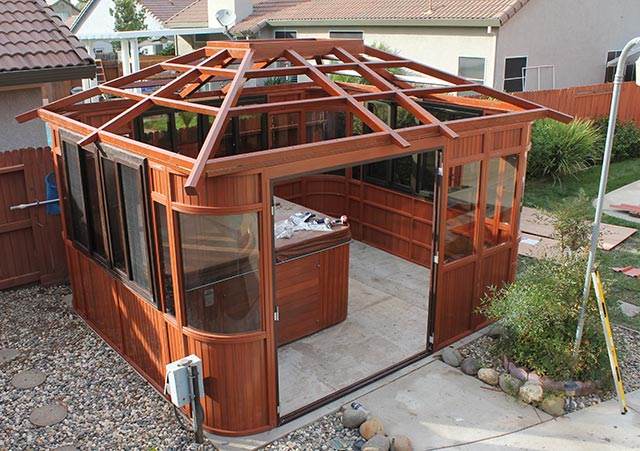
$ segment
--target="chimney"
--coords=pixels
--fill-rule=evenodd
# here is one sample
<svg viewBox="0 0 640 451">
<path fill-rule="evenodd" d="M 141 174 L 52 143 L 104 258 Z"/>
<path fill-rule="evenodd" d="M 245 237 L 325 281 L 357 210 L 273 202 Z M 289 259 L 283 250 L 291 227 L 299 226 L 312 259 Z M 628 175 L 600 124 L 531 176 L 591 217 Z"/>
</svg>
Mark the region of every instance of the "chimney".
<svg viewBox="0 0 640 451">
<path fill-rule="evenodd" d="M 230 11 L 235 17 L 235 22 L 229 26 L 232 26 L 240 22 L 253 13 L 253 0 L 208 0 L 208 23 L 210 28 L 218 28 L 222 26 L 216 18 L 216 13 L 221 10 L 225 9 Z"/>
</svg>

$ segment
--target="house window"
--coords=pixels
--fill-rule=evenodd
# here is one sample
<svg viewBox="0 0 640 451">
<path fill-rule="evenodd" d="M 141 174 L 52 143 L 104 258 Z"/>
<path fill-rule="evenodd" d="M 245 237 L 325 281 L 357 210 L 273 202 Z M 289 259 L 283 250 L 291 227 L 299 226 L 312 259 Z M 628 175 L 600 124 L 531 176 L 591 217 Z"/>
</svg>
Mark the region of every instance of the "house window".
<svg viewBox="0 0 640 451">
<path fill-rule="evenodd" d="M 99 157 L 97 150 L 81 148 L 63 135 L 62 139 L 63 163 L 60 167 L 62 180 L 67 181 L 63 191 L 68 199 L 65 206 L 65 215 L 69 214 L 68 238 L 84 252 L 128 282 L 148 300 L 152 298 L 153 279 L 149 245 L 151 236 L 145 191 L 146 181 L 146 160 L 125 153 L 116 149 L 101 148 Z"/>
<path fill-rule="evenodd" d="M 527 65 L 527 57 L 514 57 L 505 59 L 504 84 L 504 92 L 519 92 L 524 90 L 525 82 L 525 78 L 523 70 Z"/>
<path fill-rule="evenodd" d="M 627 64 L 624 73 L 624 81 L 635 81 L 635 71 L 636 67 L 635 64 Z M 605 77 L 604 82 L 607 83 L 613 82 L 614 77 L 616 69 L 616 65 L 609 67 L 608 65 L 605 70 Z M 619 57 L 622 51 L 609 51 L 607 54 L 607 63 Z"/>
<path fill-rule="evenodd" d="M 329 31 L 329 38 L 340 39 L 357 39 L 364 40 L 364 31 Z"/>
<path fill-rule="evenodd" d="M 276 30 L 274 33 L 274 38 L 277 39 L 296 39 L 297 37 L 297 31 L 281 30 Z"/>
<path fill-rule="evenodd" d="M 484 84 L 485 70 L 485 58 L 477 57 L 459 57 L 458 75 L 478 84 Z"/>
</svg>

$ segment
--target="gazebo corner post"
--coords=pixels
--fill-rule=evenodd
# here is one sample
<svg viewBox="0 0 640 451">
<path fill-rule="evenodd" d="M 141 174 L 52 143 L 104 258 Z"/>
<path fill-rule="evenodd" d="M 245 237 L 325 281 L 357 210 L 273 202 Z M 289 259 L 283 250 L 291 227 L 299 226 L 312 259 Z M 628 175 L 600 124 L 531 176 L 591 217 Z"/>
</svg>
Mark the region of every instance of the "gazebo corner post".
<svg viewBox="0 0 640 451">
<path fill-rule="evenodd" d="M 636 37 L 627 43 L 620 54 L 618 61 L 613 83 L 613 88 L 610 112 L 604 151 L 602 167 L 594 221 L 582 295 L 582 303 L 577 325 L 573 353 L 574 360 L 577 360 L 586 318 L 586 311 L 590 288 L 591 274 L 593 270 L 597 251 L 598 238 L 600 230 L 602 214 L 609 172 L 617 115 L 622 84 L 624 80 L 624 73 L 626 66 L 626 61 L 632 48 L 640 44 L 640 37 Z M 637 83 L 640 84 L 640 75 L 636 74 Z"/>
</svg>

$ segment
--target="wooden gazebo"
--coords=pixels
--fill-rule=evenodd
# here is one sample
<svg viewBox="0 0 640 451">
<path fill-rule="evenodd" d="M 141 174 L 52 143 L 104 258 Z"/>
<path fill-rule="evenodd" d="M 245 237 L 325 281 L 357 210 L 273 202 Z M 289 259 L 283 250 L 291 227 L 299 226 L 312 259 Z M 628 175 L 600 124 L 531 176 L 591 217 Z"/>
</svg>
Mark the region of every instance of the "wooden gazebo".
<svg viewBox="0 0 640 451">
<path fill-rule="evenodd" d="M 211 41 L 203 48 L 106 83 L 18 116 L 20 122 L 39 117 L 51 127 L 74 307 L 89 324 L 160 390 L 164 384 L 164 365 L 194 352 L 204 360 L 206 428 L 220 434 L 247 435 L 278 426 L 277 346 L 339 323 L 347 316 L 350 239 L 358 240 L 431 270 L 426 342 L 420 358 L 487 324 L 475 311 L 485 290 L 513 279 L 519 238 L 518 227 L 531 123 L 546 116 L 567 122 L 565 115 L 407 59 L 365 45 L 361 40 Z M 310 241 L 283 249 L 274 240 L 275 210 L 288 202 L 333 219 L 347 214 L 349 223 L 334 227 L 327 242 Z"/>
</svg>

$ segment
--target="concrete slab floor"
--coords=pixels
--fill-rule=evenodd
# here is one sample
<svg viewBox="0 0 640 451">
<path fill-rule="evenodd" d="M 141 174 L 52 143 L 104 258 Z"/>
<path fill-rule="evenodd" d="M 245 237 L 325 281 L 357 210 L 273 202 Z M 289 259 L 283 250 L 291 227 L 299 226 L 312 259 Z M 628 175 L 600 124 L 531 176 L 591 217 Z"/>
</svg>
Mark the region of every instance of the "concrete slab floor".
<svg viewBox="0 0 640 451">
<path fill-rule="evenodd" d="M 609 206 L 621 204 L 640 205 L 638 199 L 640 199 L 640 180 L 632 183 L 611 192 L 605 195 L 603 213 L 629 221 L 640 223 L 640 218 L 631 215 L 624 211 L 613 209 Z M 594 206 L 596 202 L 594 199 Z"/>
</svg>

